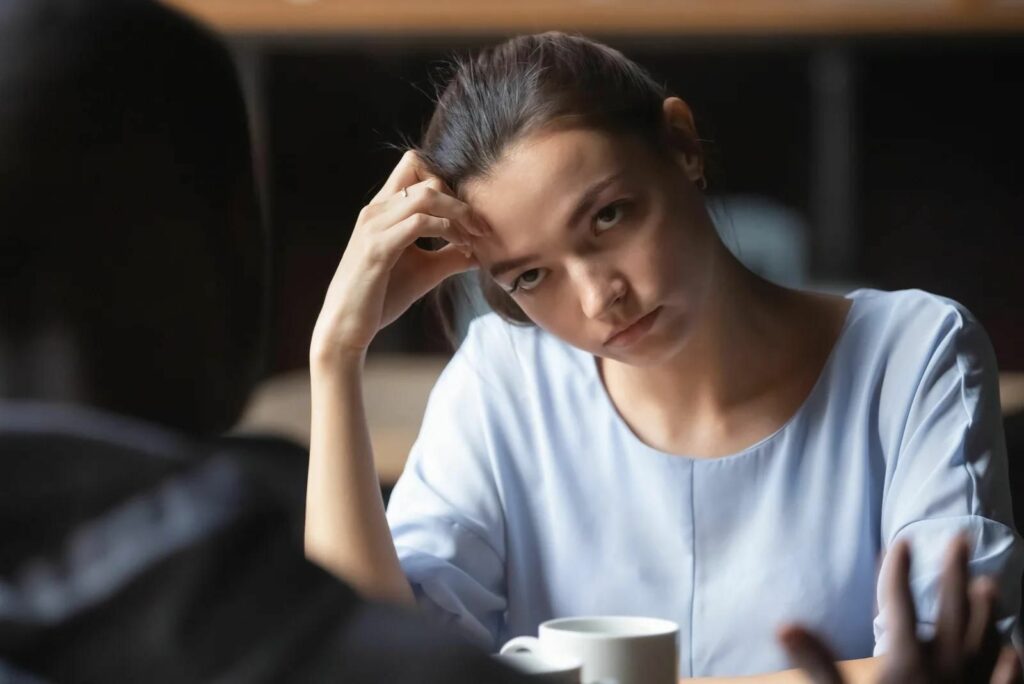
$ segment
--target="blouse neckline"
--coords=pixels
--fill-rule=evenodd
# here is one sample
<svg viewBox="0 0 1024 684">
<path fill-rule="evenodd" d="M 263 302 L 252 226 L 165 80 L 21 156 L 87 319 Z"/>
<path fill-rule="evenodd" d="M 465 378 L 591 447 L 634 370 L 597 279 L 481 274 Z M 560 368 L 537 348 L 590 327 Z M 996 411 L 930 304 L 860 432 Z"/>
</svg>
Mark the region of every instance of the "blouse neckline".
<svg viewBox="0 0 1024 684">
<path fill-rule="evenodd" d="M 754 443 L 736 452 L 716 457 L 702 457 L 685 454 L 679 454 L 663 451 L 648 444 L 638 437 L 619 412 L 608 392 L 600 373 L 597 357 L 581 350 L 576 350 L 582 355 L 589 381 L 595 385 L 595 390 L 601 407 L 615 428 L 632 447 L 658 457 L 688 463 L 703 462 L 714 463 L 739 459 L 760 451 L 765 447 L 780 439 L 808 410 L 817 400 L 828 384 L 827 379 L 832 373 L 839 350 L 844 344 L 858 303 L 855 290 L 842 296 L 852 301 L 839 333 L 810 391 L 792 415 L 776 430 Z"/>
</svg>

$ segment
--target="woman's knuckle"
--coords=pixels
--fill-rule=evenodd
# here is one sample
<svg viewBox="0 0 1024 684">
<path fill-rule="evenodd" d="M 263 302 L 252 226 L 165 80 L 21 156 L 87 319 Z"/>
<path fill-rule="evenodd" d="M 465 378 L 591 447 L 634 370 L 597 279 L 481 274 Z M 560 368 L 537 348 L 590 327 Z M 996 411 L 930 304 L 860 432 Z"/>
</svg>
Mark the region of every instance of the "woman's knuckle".
<svg viewBox="0 0 1024 684">
<path fill-rule="evenodd" d="M 423 213 L 417 213 L 408 218 L 411 226 L 415 228 L 421 228 L 424 226 L 426 217 Z"/>
<path fill-rule="evenodd" d="M 402 198 L 403 203 L 407 205 L 410 209 L 415 210 L 422 204 L 423 198 L 423 193 L 417 188 L 409 188 L 407 198 Z"/>
</svg>

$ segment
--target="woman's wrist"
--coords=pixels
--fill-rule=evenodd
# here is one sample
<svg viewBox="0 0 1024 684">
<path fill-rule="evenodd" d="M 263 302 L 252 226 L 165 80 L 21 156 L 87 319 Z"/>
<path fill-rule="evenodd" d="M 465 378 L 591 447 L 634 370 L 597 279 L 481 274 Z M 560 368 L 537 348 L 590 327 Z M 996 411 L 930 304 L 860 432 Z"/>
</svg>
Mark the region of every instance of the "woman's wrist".
<svg viewBox="0 0 1024 684">
<path fill-rule="evenodd" d="M 310 349 L 310 369 L 312 381 L 358 375 L 362 373 L 365 362 L 367 350 L 360 348 L 349 348 L 337 345 L 322 345 L 313 343 Z"/>
</svg>

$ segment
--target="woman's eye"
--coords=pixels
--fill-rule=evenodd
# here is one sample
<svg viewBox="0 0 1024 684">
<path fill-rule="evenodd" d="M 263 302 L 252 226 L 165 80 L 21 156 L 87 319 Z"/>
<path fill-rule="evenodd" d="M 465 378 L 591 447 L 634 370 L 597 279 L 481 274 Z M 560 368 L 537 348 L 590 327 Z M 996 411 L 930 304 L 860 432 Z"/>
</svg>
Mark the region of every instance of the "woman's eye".
<svg viewBox="0 0 1024 684">
<path fill-rule="evenodd" d="M 611 204 L 599 210 L 595 216 L 595 230 L 599 233 L 609 229 L 618 223 L 621 219 L 624 212 L 624 207 L 622 203 Z"/>
<path fill-rule="evenodd" d="M 544 269 L 530 269 L 519 276 L 514 282 L 509 292 L 514 293 L 520 290 L 528 291 L 537 287 L 544 279 L 546 272 Z"/>
</svg>

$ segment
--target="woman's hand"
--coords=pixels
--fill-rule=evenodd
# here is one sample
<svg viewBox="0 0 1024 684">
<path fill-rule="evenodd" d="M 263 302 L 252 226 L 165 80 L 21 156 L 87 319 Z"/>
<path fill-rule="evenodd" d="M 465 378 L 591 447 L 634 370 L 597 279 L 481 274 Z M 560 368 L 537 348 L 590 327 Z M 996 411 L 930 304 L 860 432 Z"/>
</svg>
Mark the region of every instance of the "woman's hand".
<svg viewBox="0 0 1024 684">
<path fill-rule="evenodd" d="M 312 363 L 330 363 L 347 356 L 361 358 L 378 331 L 395 320 L 415 302 L 449 276 L 472 269 L 477 265 L 471 251 L 471 239 L 486 234 L 488 227 L 467 204 L 452 196 L 439 179 L 426 173 L 414 152 L 409 151 L 402 158 L 381 190 L 360 213 L 350 240 L 330 285 L 313 333 L 310 353 Z M 440 238 L 450 243 L 438 251 L 427 251 L 414 245 L 419 238 Z"/>
<path fill-rule="evenodd" d="M 887 628 L 891 640 L 878 682 L 885 684 L 923 684 L 942 683 L 1017 684 L 1023 682 L 1020 662 L 1013 647 L 1003 647 L 994 622 L 996 587 L 989 578 L 979 578 L 968 584 L 968 545 L 964 537 L 958 537 L 950 545 L 940 587 L 939 610 L 934 638 L 928 641 L 921 641 L 916 634 L 917 616 L 909 583 L 910 549 L 902 542 L 895 545 L 886 589 L 888 596 Z M 810 632 L 798 626 L 788 626 L 780 631 L 779 638 L 794 665 L 802 669 L 815 684 L 842 684 L 843 680 L 826 645 Z"/>
</svg>

